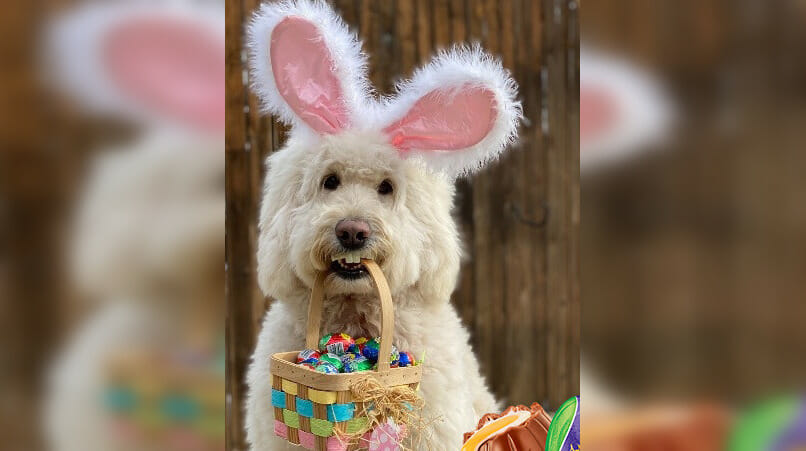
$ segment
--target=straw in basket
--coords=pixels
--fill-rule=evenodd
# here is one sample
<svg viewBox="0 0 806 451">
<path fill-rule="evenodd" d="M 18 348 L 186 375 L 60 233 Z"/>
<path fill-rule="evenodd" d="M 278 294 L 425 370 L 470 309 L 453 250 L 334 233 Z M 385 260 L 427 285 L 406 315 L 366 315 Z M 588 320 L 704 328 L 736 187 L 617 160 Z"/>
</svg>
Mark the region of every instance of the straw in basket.
<svg viewBox="0 0 806 451">
<path fill-rule="evenodd" d="M 382 313 L 381 338 L 377 370 L 345 374 L 325 374 L 297 365 L 296 360 L 299 351 L 283 352 L 272 355 L 270 369 L 273 385 L 271 402 L 274 408 L 275 418 L 274 428 L 275 434 L 286 439 L 290 443 L 318 451 L 347 451 L 361 448 L 361 444 L 344 438 L 366 431 L 368 426 L 367 403 L 360 401 L 366 399 L 360 392 L 356 392 L 357 387 L 378 386 L 393 390 L 399 387 L 408 387 L 416 391 L 421 378 L 421 366 L 390 368 L 389 358 L 394 332 L 394 309 L 388 284 L 378 265 L 373 260 L 361 259 L 362 263 L 372 278 L 381 303 Z M 306 337 L 306 347 L 312 349 L 317 348 L 320 329 L 324 294 L 324 282 L 328 272 L 318 274 L 313 288 L 310 301 Z"/>
</svg>

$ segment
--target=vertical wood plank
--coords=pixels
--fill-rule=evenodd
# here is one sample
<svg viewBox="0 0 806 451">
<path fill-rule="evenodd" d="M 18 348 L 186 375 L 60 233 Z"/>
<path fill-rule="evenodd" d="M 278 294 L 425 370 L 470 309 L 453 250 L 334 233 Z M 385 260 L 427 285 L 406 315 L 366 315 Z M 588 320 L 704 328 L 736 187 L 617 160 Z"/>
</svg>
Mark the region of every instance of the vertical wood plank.
<svg viewBox="0 0 806 451">
<path fill-rule="evenodd" d="M 481 365 L 497 396 L 503 395 L 500 388 L 505 382 L 501 376 L 505 370 L 501 367 L 500 338 L 499 332 L 504 319 L 501 302 L 506 295 L 504 284 L 506 260 L 503 247 L 500 239 L 507 236 L 504 211 L 500 197 L 502 179 L 499 164 L 494 164 L 472 177 L 471 182 L 473 187 L 474 251 L 473 257 L 475 276 L 476 345 Z M 496 1 L 491 0 L 473 2 L 473 14 L 471 18 L 471 32 L 491 54 L 498 52 L 498 29 L 492 26 L 498 23 Z"/>
<path fill-rule="evenodd" d="M 350 27 L 354 30 L 356 30 L 360 20 L 359 11 L 357 7 L 356 0 L 334 0 L 333 3 L 336 10 Z"/>
<path fill-rule="evenodd" d="M 327 406 L 323 404 L 317 403 L 313 403 L 314 409 L 314 418 L 326 420 L 327 418 Z M 316 435 L 315 438 L 315 445 L 317 450 L 325 451 L 327 447 L 327 438 Z"/>
<path fill-rule="evenodd" d="M 427 0 L 416 0 L 417 26 L 417 57 L 420 64 L 427 62 L 431 55 L 433 46 L 431 29 L 432 27 L 432 20 L 430 8 L 430 2 Z"/>
<path fill-rule="evenodd" d="M 570 393 L 574 377 L 570 372 L 573 365 L 570 357 L 574 344 L 568 335 L 573 328 L 572 307 L 575 291 L 570 284 L 577 279 L 578 271 L 573 265 L 577 262 L 568 253 L 576 248 L 575 241 L 568 232 L 574 229 L 574 220 L 578 224 L 578 214 L 571 210 L 578 203 L 578 167 L 568 167 L 575 160 L 567 155 L 571 142 L 570 134 L 578 131 L 578 126 L 571 126 L 570 121 L 575 118 L 569 110 L 574 105 L 567 92 L 575 86 L 578 92 L 578 76 L 570 66 L 578 69 L 578 63 L 569 65 L 569 58 L 576 55 L 575 49 L 569 57 L 569 46 L 576 44 L 568 36 L 568 21 L 575 21 L 576 10 L 570 8 L 572 1 L 564 0 L 544 1 L 545 35 L 543 50 L 546 61 L 547 85 L 542 93 L 546 98 L 549 132 L 545 136 L 544 143 L 546 147 L 548 172 L 547 195 L 551 213 L 548 218 L 546 252 L 548 262 L 546 283 L 548 307 L 548 345 L 547 356 L 550 363 L 547 380 L 550 387 L 558 387 L 549 395 L 550 406 L 560 405 L 560 393 Z M 577 186 L 571 187 L 575 180 Z"/>
<path fill-rule="evenodd" d="M 566 250 L 569 261 L 567 283 L 569 287 L 569 319 L 568 330 L 564 332 L 564 337 L 570 342 L 565 352 L 568 360 L 563 376 L 567 383 L 565 393 L 580 393 L 581 314 L 581 244 L 580 234 L 581 228 L 580 159 L 579 154 L 580 134 L 580 65 L 579 54 L 581 34 L 579 16 L 580 0 L 569 0 L 567 4 L 568 16 L 566 31 L 567 40 L 566 51 L 569 60 L 567 65 L 568 71 L 567 75 L 568 85 L 566 91 L 568 106 L 565 118 L 568 122 L 568 144 L 566 150 L 567 166 L 570 178 L 564 182 L 569 192 L 569 225 L 564 231 L 570 244 Z"/>
<path fill-rule="evenodd" d="M 432 16 L 433 24 L 433 37 L 434 47 L 437 49 L 442 49 L 448 47 L 451 43 L 451 21 L 449 15 L 449 0 L 434 0 L 432 4 L 433 8 Z"/>
<path fill-rule="evenodd" d="M 549 331 L 548 338 L 547 359 L 555 366 L 550 366 L 547 376 L 549 386 L 559 385 L 564 382 L 559 379 L 557 369 L 563 362 L 560 353 L 564 342 L 555 335 L 563 328 L 565 315 L 564 307 L 568 299 L 568 294 L 561 278 L 567 269 L 567 262 L 561 252 L 563 244 L 557 231 L 566 223 L 565 205 L 566 193 L 561 183 L 566 169 L 562 155 L 562 150 L 566 140 L 566 135 L 561 117 L 567 110 L 562 97 L 551 95 L 551 91 L 560 90 L 564 91 L 566 87 L 565 66 L 565 57 L 561 54 L 565 40 L 561 29 L 565 16 L 561 4 L 563 0 L 550 0 L 543 3 L 546 21 L 544 55 L 546 62 L 547 85 L 544 93 L 549 131 L 544 138 L 547 154 L 547 165 L 550 177 L 547 186 L 547 195 L 551 213 L 547 223 L 547 304 L 548 320 L 546 326 Z M 559 400 L 549 399 L 553 406 Z"/>
<path fill-rule="evenodd" d="M 370 42 L 372 35 L 374 18 L 372 8 L 373 0 L 358 0 L 359 10 L 359 21 L 358 28 L 360 31 L 359 36 L 363 43 L 363 48 L 371 57 L 375 57 L 371 52 L 374 47 L 372 42 Z M 378 69 L 374 61 L 370 64 L 368 77 L 376 88 L 376 90 L 378 85 L 374 82 L 378 77 Z"/>
<path fill-rule="evenodd" d="M 230 394 L 226 407 L 226 432 L 225 437 L 227 448 L 233 450 L 245 450 L 241 402 L 245 397 L 246 387 L 244 377 L 247 364 L 254 342 L 252 299 L 255 281 L 250 267 L 254 252 L 254 246 L 249 236 L 250 222 L 252 218 L 250 212 L 254 207 L 251 184 L 250 158 L 246 151 L 246 119 L 243 112 L 246 102 L 242 76 L 243 66 L 241 58 L 243 17 L 240 3 L 234 3 L 226 9 L 226 52 L 225 59 L 226 81 L 226 128 L 225 147 L 226 169 L 226 210 L 227 232 L 225 240 L 226 254 L 226 289 L 228 298 L 226 324 L 227 355 L 226 360 L 226 390 Z"/>
<path fill-rule="evenodd" d="M 532 277 L 528 277 L 532 299 L 529 301 L 531 332 L 528 336 L 533 344 L 536 354 L 531 379 L 535 386 L 533 390 L 542 396 L 536 399 L 545 404 L 549 390 L 547 379 L 547 370 L 550 363 L 546 360 L 547 350 L 546 307 L 548 303 L 546 292 L 546 263 L 545 250 L 546 230 L 545 221 L 550 213 L 546 197 L 547 168 L 542 125 L 544 119 L 541 75 L 543 71 L 542 49 L 539 45 L 543 31 L 541 5 L 537 2 L 524 1 L 522 9 L 522 29 L 525 35 L 524 44 L 518 51 L 518 66 L 523 66 L 525 73 L 520 84 L 525 120 L 522 130 L 521 138 L 524 146 L 528 146 L 531 150 L 524 153 L 524 161 L 521 171 L 525 182 L 522 186 L 523 202 L 522 206 L 529 206 L 531 212 L 528 216 L 530 222 L 528 242 Z M 519 380 L 530 377 L 524 372 L 519 373 Z M 538 172 L 532 168 L 541 168 Z M 525 392 L 518 395 L 525 396 Z"/>
<path fill-rule="evenodd" d="M 246 103 L 244 113 L 245 117 L 244 132 L 245 137 L 244 150 L 248 155 L 249 160 L 251 197 L 259 200 L 262 187 L 266 156 L 276 150 L 272 134 L 273 125 L 271 119 L 261 112 L 259 98 L 247 90 Z M 252 330 L 259 330 L 260 325 L 267 303 L 259 289 L 255 284 L 252 295 Z M 260 4 L 260 0 L 242 0 L 242 18 L 247 21 Z M 257 243 L 257 220 L 258 208 L 254 208 L 252 213 L 255 219 L 249 223 L 248 235 L 251 242 Z M 256 267 L 256 260 L 254 252 L 249 266 L 254 271 Z M 244 60 L 243 71 L 247 70 Z"/>
<path fill-rule="evenodd" d="M 529 324 L 519 313 L 519 302 L 527 287 L 523 277 L 524 273 L 530 269 L 527 260 L 521 258 L 520 251 L 523 247 L 525 228 L 512 213 L 512 209 L 532 210 L 521 205 L 523 181 L 519 170 L 525 149 L 519 141 L 501 160 L 496 168 L 500 172 L 499 194 L 504 200 L 505 219 L 502 226 L 507 239 L 502 240 L 504 273 L 503 282 L 503 294 L 500 304 L 501 317 L 498 334 L 500 338 L 500 343 L 508 349 L 517 349 L 520 343 L 530 343 L 519 339 L 530 338 L 522 333 L 528 330 Z M 500 45 L 498 54 L 504 67 L 508 69 L 517 82 L 519 73 L 514 65 L 514 49 L 513 0 L 499 0 L 497 7 L 497 26 Z M 501 370 L 496 376 L 499 381 L 497 390 L 505 401 L 512 399 L 513 391 L 519 388 L 515 383 L 524 367 L 532 368 L 535 355 L 523 353 L 520 368 L 506 368 L 506 360 L 509 356 L 500 356 L 495 365 Z"/>
<path fill-rule="evenodd" d="M 400 61 L 401 75 L 408 75 L 412 72 L 417 61 L 417 40 L 415 27 L 416 11 L 413 1 L 401 0 L 396 3 L 397 31 L 395 38 L 399 41 L 400 51 Z"/>
<path fill-rule="evenodd" d="M 450 31 L 451 35 L 451 43 L 463 43 L 466 39 L 466 26 L 467 20 L 466 9 L 464 0 L 450 0 L 449 9 L 449 14 L 451 23 L 451 27 Z"/>
<path fill-rule="evenodd" d="M 507 382 L 497 387 L 505 400 L 522 400 L 534 395 L 534 385 L 543 382 L 540 374 L 545 354 L 539 347 L 541 333 L 534 321 L 534 315 L 519 315 L 518 312 L 528 312 L 540 306 L 539 286 L 535 282 L 535 254 L 529 243 L 540 237 L 534 232 L 543 228 L 538 223 L 542 215 L 540 202 L 530 203 L 527 194 L 531 185 L 542 178 L 546 165 L 528 163 L 529 157 L 542 151 L 529 136 L 532 121 L 538 120 L 528 108 L 524 107 L 525 119 L 520 129 L 519 142 L 512 150 L 510 155 L 502 164 L 513 184 L 507 195 L 505 211 L 512 224 L 509 230 L 510 239 L 506 243 L 507 261 L 505 283 L 506 297 L 502 300 L 507 319 L 506 324 L 501 332 L 503 345 L 508 349 L 516 349 L 527 343 L 532 352 L 521 354 L 520 364 L 507 369 L 502 376 Z M 518 45 L 521 41 L 507 36 L 522 36 L 522 1 L 507 1 L 501 3 L 501 18 L 502 30 L 513 30 L 502 34 L 502 59 L 504 66 L 511 69 L 512 75 L 519 85 L 520 99 L 528 100 L 529 91 L 535 88 L 528 83 L 529 71 L 535 66 L 531 63 L 523 64 L 519 52 L 525 45 Z"/>
<path fill-rule="evenodd" d="M 352 394 L 348 391 L 341 391 L 337 392 L 336 399 L 336 403 L 340 404 L 344 404 L 348 403 L 352 401 Z M 346 433 L 347 423 L 346 421 L 342 422 L 336 422 L 334 425 L 334 429 L 343 432 L 341 433 Z"/>
<path fill-rule="evenodd" d="M 381 79 L 377 86 L 380 93 L 387 94 L 391 93 L 395 83 L 402 75 L 401 55 L 402 51 L 400 40 L 397 36 L 397 22 L 396 15 L 397 5 L 397 0 L 389 0 L 381 2 L 374 2 L 377 8 L 375 21 L 377 29 L 378 45 L 372 54 L 382 57 L 377 63 L 383 69 L 380 74 Z"/>
</svg>

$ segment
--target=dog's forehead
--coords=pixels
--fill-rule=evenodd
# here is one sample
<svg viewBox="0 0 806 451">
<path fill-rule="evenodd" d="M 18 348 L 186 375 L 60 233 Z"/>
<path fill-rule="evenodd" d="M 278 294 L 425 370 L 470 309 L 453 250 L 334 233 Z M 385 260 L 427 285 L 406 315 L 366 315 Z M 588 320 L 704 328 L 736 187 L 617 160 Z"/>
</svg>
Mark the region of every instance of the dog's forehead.
<svg viewBox="0 0 806 451">
<path fill-rule="evenodd" d="M 364 132 L 349 132 L 330 136 L 323 140 L 322 145 L 321 163 L 328 168 L 337 170 L 344 175 L 371 177 L 381 174 L 390 174 L 398 171 L 404 162 L 400 157 L 396 149 L 389 144 L 387 139 L 378 133 Z"/>
</svg>

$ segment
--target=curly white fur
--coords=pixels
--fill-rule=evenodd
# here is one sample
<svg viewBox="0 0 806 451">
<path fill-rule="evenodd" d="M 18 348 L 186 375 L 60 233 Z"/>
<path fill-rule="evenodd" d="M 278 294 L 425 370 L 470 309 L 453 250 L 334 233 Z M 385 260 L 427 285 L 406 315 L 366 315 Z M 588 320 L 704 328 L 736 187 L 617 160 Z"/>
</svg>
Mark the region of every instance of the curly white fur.
<svg viewBox="0 0 806 451">
<path fill-rule="evenodd" d="M 449 300 L 457 282 L 461 253 L 459 233 L 451 214 L 454 194 L 453 179 L 493 161 L 514 138 L 521 111 L 514 83 L 500 64 L 477 48 L 456 48 L 439 54 L 432 63 L 416 72 L 412 80 L 399 84 L 397 97 L 375 100 L 366 85 L 366 60 L 355 37 L 351 35 L 339 17 L 323 2 L 301 1 L 263 5 L 248 27 L 252 85 L 269 110 L 293 127 L 286 147 L 269 158 L 259 225 L 258 280 L 263 293 L 277 299 L 266 315 L 248 374 L 249 395 L 246 405 L 247 437 L 254 451 L 286 449 L 287 445 L 274 435 L 269 356 L 276 352 L 303 349 L 309 292 L 316 274 L 329 268 L 334 257 L 344 251 L 334 233 L 335 223 L 346 218 L 359 218 L 371 225 L 373 235 L 361 254 L 378 262 L 388 279 L 395 304 L 394 344 L 419 356 L 427 355 L 421 387 L 427 416 L 439 418 L 432 429 L 434 449 L 454 450 L 460 447 L 463 433 L 473 429 L 479 416 L 498 409 L 495 401 L 485 384 L 469 343 L 469 335 Z M 337 67 L 331 68 L 342 85 L 351 119 L 350 127 L 335 134 L 318 135 L 297 116 L 275 86 L 269 54 L 273 26 L 289 16 L 303 17 L 316 25 Z M 470 147 L 448 151 L 421 149 L 401 153 L 382 130 L 405 115 L 420 98 L 433 91 L 449 92 L 470 87 L 493 92 L 495 116 L 485 137 Z M 332 275 L 327 278 L 322 333 L 344 332 L 358 336 L 379 336 L 380 308 L 368 278 L 349 280 Z M 338 176 L 341 183 L 336 190 L 325 190 L 321 183 L 330 173 Z M 381 195 L 376 188 L 386 179 L 394 186 L 393 194 Z"/>
</svg>

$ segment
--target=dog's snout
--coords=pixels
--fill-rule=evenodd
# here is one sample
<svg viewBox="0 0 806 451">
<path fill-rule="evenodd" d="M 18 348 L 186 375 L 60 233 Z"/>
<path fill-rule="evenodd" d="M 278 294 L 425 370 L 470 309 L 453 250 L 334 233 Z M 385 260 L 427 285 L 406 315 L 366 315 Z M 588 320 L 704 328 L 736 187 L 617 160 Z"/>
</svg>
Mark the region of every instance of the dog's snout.
<svg viewBox="0 0 806 451">
<path fill-rule="evenodd" d="M 372 231 L 368 223 L 361 220 L 349 219 L 345 219 L 337 222 L 335 229 L 335 233 L 342 246 L 347 249 L 358 249 L 364 246 L 371 235 Z"/>
</svg>

